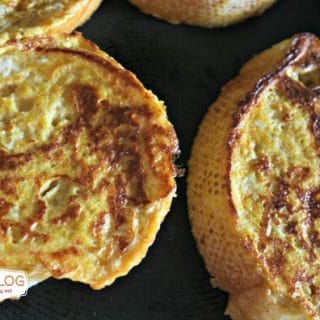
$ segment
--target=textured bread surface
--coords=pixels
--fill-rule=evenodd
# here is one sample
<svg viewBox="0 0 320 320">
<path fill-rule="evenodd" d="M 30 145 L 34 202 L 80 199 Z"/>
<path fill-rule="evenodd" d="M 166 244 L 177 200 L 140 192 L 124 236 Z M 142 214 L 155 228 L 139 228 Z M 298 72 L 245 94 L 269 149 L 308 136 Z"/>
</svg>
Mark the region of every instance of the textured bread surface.
<svg viewBox="0 0 320 320">
<path fill-rule="evenodd" d="M 44 34 L 61 33 L 69 33 L 89 19 L 92 14 L 98 7 L 102 0 L 16 0 L 2 0 L 0 3 L 0 41 L 4 42 L 10 38 L 18 38 L 27 37 Z"/>
<path fill-rule="evenodd" d="M 175 24 L 181 23 L 194 25 L 211 28 L 216 27 L 221 27 L 240 22 L 250 17 L 259 15 L 278 0 L 151 0 L 128 0 L 133 4 L 137 6 L 141 10 L 146 13 L 165 20 Z"/>
<path fill-rule="evenodd" d="M 316 36 L 309 34 L 300 34 L 273 47 L 255 57 L 244 66 L 237 77 L 226 85 L 218 99 L 210 108 L 201 125 L 193 147 L 189 164 L 188 193 L 189 213 L 193 231 L 198 247 L 213 278 L 211 283 L 230 293 L 227 313 L 237 320 L 304 319 L 319 319 L 320 271 L 320 157 L 319 153 L 320 133 L 320 90 L 320 41 Z"/>
<path fill-rule="evenodd" d="M 178 151 L 177 139 L 172 124 L 167 120 L 165 106 L 150 91 L 146 90 L 133 74 L 122 67 L 113 59 L 79 34 L 69 35 L 49 36 L 11 41 L 0 47 L 0 268 L 19 269 L 27 271 L 33 283 L 51 276 L 55 278 L 65 278 L 86 283 L 96 290 L 110 284 L 118 277 L 124 275 L 142 260 L 155 238 L 160 225 L 168 211 L 176 189 L 173 157 Z"/>
</svg>

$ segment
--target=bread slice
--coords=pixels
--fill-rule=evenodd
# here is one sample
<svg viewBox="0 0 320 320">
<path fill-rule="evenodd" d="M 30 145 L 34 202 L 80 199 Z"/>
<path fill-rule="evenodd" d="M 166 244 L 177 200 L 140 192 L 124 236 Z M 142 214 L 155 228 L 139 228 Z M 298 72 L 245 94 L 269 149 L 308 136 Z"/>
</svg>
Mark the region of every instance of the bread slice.
<svg viewBox="0 0 320 320">
<path fill-rule="evenodd" d="M 137 6 L 141 10 L 146 13 L 165 20 L 175 24 L 181 23 L 211 28 L 227 26 L 244 20 L 250 17 L 259 15 L 278 0 L 195 0 L 128 0 L 133 4 Z"/>
<path fill-rule="evenodd" d="M 100 4 L 102 0 L 26 0 L 5 0 L 0 2 L 0 41 L 4 42 L 10 38 L 19 38 L 45 34 L 62 33 L 67 33 L 71 32 L 90 18 L 90 17 Z"/>
<path fill-rule="evenodd" d="M 1 248 L 0 268 L 21 269 L 27 272 L 31 279 L 31 285 L 48 277 L 66 278 L 88 284 L 95 289 L 100 289 L 112 283 L 117 277 L 125 275 L 145 257 L 148 248 L 153 242 L 163 220 L 168 212 L 176 190 L 174 156 L 178 151 L 177 138 L 172 125 L 167 119 L 165 107 L 150 91 L 146 90 L 133 74 L 126 70 L 113 59 L 79 34 L 36 37 L 11 41 L 0 47 L 0 239 Z"/>
<path fill-rule="evenodd" d="M 212 283 L 230 293 L 227 313 L 235 320 L 306 319 L 319 319 L 320 267 L 320 199 L 319 194 L 320 178 L 319 133 L 320 40 L 312 34 L 299 34 L 256 56 L 243 67 L 238 76 L 224 87 L 219 98 L 210 108 L 201 125 L 193 147 L 189 165 L 188 196 L 190 219 L 198 247 L 213 278 Z"/>
</svg>

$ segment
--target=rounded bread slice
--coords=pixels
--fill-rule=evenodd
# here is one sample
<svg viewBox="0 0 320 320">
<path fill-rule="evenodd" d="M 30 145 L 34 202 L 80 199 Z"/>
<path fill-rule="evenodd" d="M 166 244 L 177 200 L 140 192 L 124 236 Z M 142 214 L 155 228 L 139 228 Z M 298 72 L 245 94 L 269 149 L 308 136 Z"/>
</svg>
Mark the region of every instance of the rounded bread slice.
<svg viewBox="0 0 320 320">
<path fill-rule="evenodd" d="M 243 67 L 238 77 L 228 83 L 217 100 L 210 108 L 201 125 L 193 146 L 189 167 L 188 188 L 188 199 L 190 219 L 198 247 L 213 278 L 212 283 L 230 293 L 227 313 L 237 320 L 302 319 L 319 319 L 320 265 L 320 138 L 319 127 L 320 113 L 320 41 L 316 36 L 309 34 L 299 34 L 256 56 Z"/>
<path fill-rule="evenodd" d="M 89 284 L 93 289 L 100 289 L 112 283 L 117 277 L 125 275 L 145 257 L 148 248 L 153 242 L 163 220 L 168 212 L 176 191 L 174 157 L 178 150 L 178 142 L 172 125 L 167 119 L 165 105 L 150 91 L 146 90 L 133 74 L 125 69 L 112 58 L 79 34 L 67 35 L 57 35 L 13 40 L 0 47 L 0 243 L 1 252 L 0 268 L 19 269 L 28 272 L 32 284 L 51 276 L 55 278 L 65 278 Z"/>
</svg>

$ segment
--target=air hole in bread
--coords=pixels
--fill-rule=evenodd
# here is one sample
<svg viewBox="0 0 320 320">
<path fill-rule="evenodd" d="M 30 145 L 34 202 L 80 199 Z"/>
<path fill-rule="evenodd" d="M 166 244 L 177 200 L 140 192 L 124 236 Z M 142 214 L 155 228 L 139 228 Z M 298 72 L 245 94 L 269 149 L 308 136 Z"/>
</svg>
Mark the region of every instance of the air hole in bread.
<svg viewBox="0 0 320 320">
<path fill-rule="evenodd" d="M 59 177 L 45 181 L 40 189 L 40 193 L 41 197 L 45 200 L 48 207 L 53 207 L 57 208 L 64 207 L 67 203 L 69 198 L 74 195 L 78 194 L 79 189 L 77 185 L 68 177 Z"/>
<path fill-rule="evenodd" d="M 56 187 L 58 183 L 57 180 L 55 180 L 51 181 L 48 185 L 46 185 L 44 189 L 41 193 L 41 196 L 44 197 L 46 196 L 46 194 Z"/>
</svg>

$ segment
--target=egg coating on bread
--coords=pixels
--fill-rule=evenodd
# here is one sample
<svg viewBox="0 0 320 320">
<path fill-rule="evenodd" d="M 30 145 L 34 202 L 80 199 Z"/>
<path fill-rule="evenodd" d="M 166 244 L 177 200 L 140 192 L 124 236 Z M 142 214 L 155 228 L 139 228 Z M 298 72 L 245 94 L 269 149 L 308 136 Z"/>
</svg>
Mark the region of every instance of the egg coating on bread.
<svg viewBox="0 0 320 320">
<path fill-rule="evenodd" d="M 233 319 L 241 320 L 298 319 L 319 319 L 320 257 L 320 210 L 320 193 L 319 118 L 320 96 L 319 92 L 320 78 L 320 40 L 312 34 L 300 34 L 275 46 L 252 59 L 241 70 L 239 76 L 226 85 L 217 101 L 213 104 L 201 125 L 192 152 L 188 182 L 188 195 L 190 218 L 199 249 L 205 260 L 207 268 L 214 278 L 212 283 L 231 293 L 227 311 Z"/>
<path fill-rule="evenodd" d="M 176 189 L 173 158 L 178 151 L 177 139 L 172 124 L 167 120 L 165 106 L 150 91 L 146 90 L 133 74 L 123 68 L 113 59 L 79 34 L 14 40 L 0 47 L 0 189 L 0 267 L 26 270 L 32 279 L 41 280 L 48 277 L 65 278 L 86 283 L 96 290 L 110 284 L 118 277 L 124 275 L 145 256 L 148 248 L 153 242 L 160 225 L 168 211 Z"/>
</svg>

